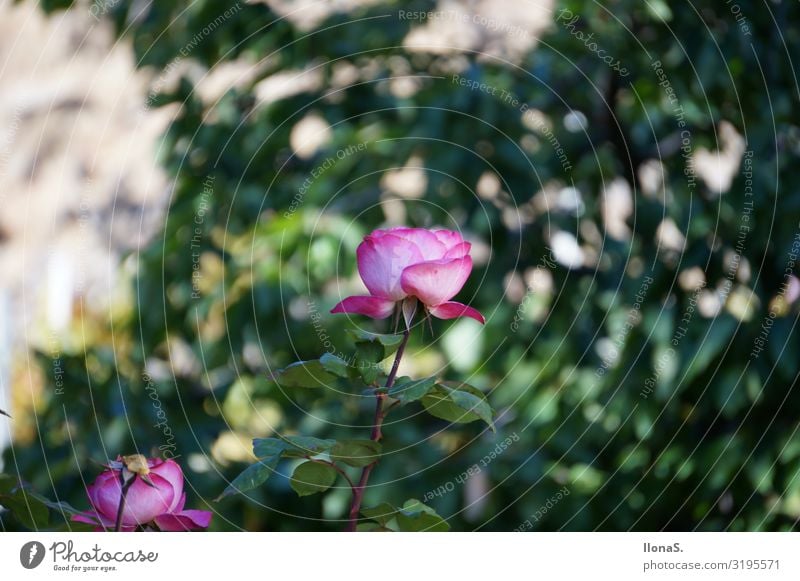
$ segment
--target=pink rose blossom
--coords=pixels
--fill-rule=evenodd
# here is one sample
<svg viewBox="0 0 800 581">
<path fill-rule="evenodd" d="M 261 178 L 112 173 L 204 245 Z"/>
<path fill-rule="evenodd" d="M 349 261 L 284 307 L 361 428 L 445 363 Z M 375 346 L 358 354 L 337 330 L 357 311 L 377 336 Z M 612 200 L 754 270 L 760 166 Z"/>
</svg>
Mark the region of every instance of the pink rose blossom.
<svg viewBox="0 0 800 581">
<path fill-rule="evenodd" d="M 403 309 L 407 322 L 413 314 L 417 299 L 422 303 L 430 314 L 441 319 L 451 319 L 463 316 L 471 317 L 481 323 L 486 321 L 476 309 L 451 300 L 462 288 L 472 270 L 472 260 L 469 254 L 471 245 L 463 239 L 459 233 L 447 230 L 434 230 L 401 227 L 384 230 L 377 230 L 366 236 L 357 249 L 357 259 L 359 273 L 370 294 L 363 296 L 352 296 L 343 300 L 332 309 L 331 313 L 352 313 L 382 319 L 392 314 L 398 302 L 403 301 Z"/>
<path fill-rule="evenodd" d="M 154 526 L 163 531 L 185 531 L 208 528 L 212 514 L 208 511 L 198 510 L 184 510 L 185 499 L 183 474 L 179 465 L 172 459 L 146 459 L 149 470 L 147 476 L 154 486 L 149 485 L 138 476 L 128 490 L 123 511 L 121 531 L 133 531 L 138 526 L 147 525 Z M 73 521 L 97 525 L 97 530 L 114 530 L 121 494 L 120 469 L 110 468 L 99 475 L 95 482 L 88 486 L 87 490 L 92 510 L 72 516 Z"/>
</svg>

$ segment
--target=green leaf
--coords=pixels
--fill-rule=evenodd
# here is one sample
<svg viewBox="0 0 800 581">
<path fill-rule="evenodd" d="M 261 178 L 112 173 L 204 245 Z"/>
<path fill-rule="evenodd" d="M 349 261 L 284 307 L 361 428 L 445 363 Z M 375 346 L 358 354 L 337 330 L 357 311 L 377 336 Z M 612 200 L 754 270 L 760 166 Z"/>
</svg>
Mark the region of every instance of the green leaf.
<svg viewBox="0 0 800 581">
<path fill-rule="evenodd" d="M 494 413 L 481 392 L 475 388 L 466 384 L 461 384 L 453 382 L 440 382 L 435 389 L 422 398 L 422 402 L 427 411 L 436 417 L 455 423 L 467 423 L 478 420 L 484 420 L 494 432 L 493 417 Z"/>
<path fill-rule="evenodd" d="M 328 451 L 336 442 L 335 440 L 314 438 L 310 436 L 294 435 L 281 438 L 257 438 L 253 440 L 253 447 L 254 455 L 258 458 L 283 457 L 292 458 L 312 456 Z"/>
<path fill-rule="evenodd" d="M 6 474 L 0 474 L 0 495 L 12 493 L 10 492 L 19 486 L 19 481 L 16 477 Z"/>
<path fill-rule="evenodd" d="M 395 532 L 391 529 L 383 526 L 378 523 L 374 522 L 365 522 L 367 523 L 357 524 L 357 532 Z"/>
<path fill-rule="evenodd" d="M 342 378 L 348 378 L 348 365 L 346 361 L 330 353 L 325 353 L 319 360 L 325 370 Z"/>
<path fill-rule="evenodd" d="M 401 510 L 397 513 L 396 517 L 398 525 L 401 531 L 408 532 L 446 532 L 450 529 L 449 524 L 437 514 L 434 510 L 415 499 L 411 499 L 406 502 Z"/>
<path fill-rule="evenodd" d="M 388 335 L 371 333 L 360 330 L 348 330 L 349 334 L 355 339 L 357 371 L 368 385 L 374 383 L 382 371 L 378 364 L 396 351 L 403 340 L 403 335 Z"/>
<path fill-rule="evenodd" d="M 469 384 L 463 382 L 455 381 L 444 380 L 438 382 L 438 385 L 451 391 L 453 390 L 464 391 L 472 394 L 480 398 L 485 398 L 485 394 L 477 388 Z"/>
<path fill-rule="evenodd" d="M 12 494 L 6 494 L 0 495 L 0 505 L 4 506 L 12 512 L 15 518 L 27 528 L 33 531 L 36 531 L 47 527 L 49 523 L 49 512 L 48 508 L 40 499 L 20 488 Z"/>
<path fill-rule="evenodd" d="M 337 380 L 337 376 L 329 372 L 319 360 L 306 361 L 296 362 L 277 372 L 275 380 L 278 384 L 285 387 L 321 388 L 329 386 Z"/>
<path fill-rule="evenodd" d="M 357 369 L 358 372 L 365 384 L 370 385 L 376 384 L 378 379 L 382 374 L 382 370 L 380 366 L 374 363 L 360 362 L 359 361 Z"/>
<path fill-rule="evenodd" d="M 72 515 L 79 514 L 82 512 L 75 508 L 65 501 L 60 501 L 58 502 L 52 501 L 45 497 L 37 493 L 31 492 L 29 490 L 28 495 L 35 498 L 50 509 L 63 515 Z"/>
<path fill-rule="evenodd" d="M 330 450 L 337 442 L 331 439 L 323 439 L 307 436 L 286 436 L 283 441 L 289 446 L 283 452 L 283 457 L 298 457 L 313 456 Z"/>
<path fill-rule="evenodd" d="M 403 340 L 403 334 L 377 334 L 355 329 L 348 329 L 348 333 L 355 339 L 356 345 L 360 343 L 372 343 L 377 344 L 383 347 L 383 356 L 380 360 L 384 359 L 395 352 L 399 347 Z"/>
<path fill-rule="evenodd" d="M 397 383 L 390 388 L 388 392 L 389 396 L 399 400 L 403 405 L 423 398 L 436 384 L 436 377 L 431 377 L 426 379 L 412 380 L 401 383 Z"/>
<path fill-rule="evenodd" d="M 309 461 L 301 464 L 296 468 L 291 478 L 290 483 L 292 487 L 297 493 L 301 497 L 325 491 L 332 486 L 336 479 L 337 473 L 335 469 L 329 465 L 319 462 Z"/>
<path fill-rule="evenodd" d="M 384 358 L 384 350 L 382 346 L 375 343 L 363 342 L 357 344 L 356 355 L 356 370 L 366 384 L 370 385 L 375 383 L 378 377 L 382 373 L 382 369 L 379 364 Z"/>
<path fill-rule="evenodd" d="M 365 342 L 357 343 L 356 354 L 356 360 L 360 363 L 359 367 L 376 367 L 375 364 L 380 362 L 385 359 L 383 347 L 377 343 Z"/>
<path fill-rule="evenodd" d="M 253 449 L 254 455 L 258 458 L 267 458 L 281 455 L 287 446 L 285 441 L 275 438 L 257 438 L 253 440 Z"/>
<path fill-rule="evenodd" d="M 378 378 L 380 374 L 380 369 L 375 366 L 368 366 L 366 367 L 359 367 L 359 372 L 363 380 L 367 385 L 376 383 Z"/>
<path fill-rule="evenodd" d="M 370 440 L 341 440 L 334 445 L 331 451 L 331 459 L 342 462 L 351 466 L 358 467 L 366 466 L 376 461 L 380 458 L 381 450 L 381 445 L 377 442 Z"/>
<path fill-rule="evenodd" d="M 226 497 L 236 493 L 245 492 L 256 488 L 268 480 L 269 477 L 274 473 L 281 456 L 276 455 L 251 465 L 235 478 L 222 493 L 215 500 L 219 501 Z"/>
<path fill-rule="evenodd" d="M 399 509 L 385 502 L 374 507 L 366 508 L 361 510 L 361 514 L 365 517 L 375 521 L 385 527 L 390 520 L 395 516 Z"/>
<path fill-rule="evenodd" d="M 494 431 L 493 417 L 494 413 L 492 409 L 484 398 L 465 391 L 454 390 L 449 393 L 450 398 L 456 405 L 462 409 L 467 410 L 476 415 L 488 425 Z"/>
</svg>

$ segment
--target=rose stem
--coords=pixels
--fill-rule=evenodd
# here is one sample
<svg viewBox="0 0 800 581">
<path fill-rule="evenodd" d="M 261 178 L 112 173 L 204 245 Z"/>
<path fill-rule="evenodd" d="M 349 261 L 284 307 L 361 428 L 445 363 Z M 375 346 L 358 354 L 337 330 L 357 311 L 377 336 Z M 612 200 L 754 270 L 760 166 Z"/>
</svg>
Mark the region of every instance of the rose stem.
<svg viewBox="0 0 800 581">
<path fill-rule="evenodd" d="M 124 467 L 120 473 L 121 495 L 116 517 L 114 532 L 119 532 L 122 524 L 122 518 L 127 494 L 136 477 L 136 473 L 133 473 L 132 477 L 126 482 L 124 474 L 125 470 Z"/>
<path fill-rule="evenodd" d="M 376 460 L 363 468 L 360 479 L 353 491 L 353 496 L 350 509 L 347 531 L 352 532 L 356 531 L 360 507 L 369 477 L 377 462 Z M 382 424 L 385 418 L 383 404 L 387 393 L 377 393 L 376 398 L 376 404 L 371 435 L 371 440 L 378 442 L 382 437 Z M 398 368 L 410 335 L 409 329 L 404 329 L 403 338 L 399 346 L 385 387 L 386 391 L 393 386 L 397 374 Z"/>
</svg>

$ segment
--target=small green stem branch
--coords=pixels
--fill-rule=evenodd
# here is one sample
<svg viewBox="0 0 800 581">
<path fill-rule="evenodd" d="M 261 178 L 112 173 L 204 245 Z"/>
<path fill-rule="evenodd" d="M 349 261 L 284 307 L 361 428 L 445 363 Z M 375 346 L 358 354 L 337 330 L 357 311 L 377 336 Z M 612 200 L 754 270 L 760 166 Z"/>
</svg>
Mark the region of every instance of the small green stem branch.
<svg viewBox="0 0 800 581">
<path fill-rule="evenodd" d="M 135 472 L 126 482 L 125 474 L 126 470 L 124 467 L 120 473 L 121 494 L 114 527 L 114 532 L 119 532 L 121 529 L 123 513 L 127 494 L 129 489 L 132 485 L 136 478 Z"/>
<path fill-rule="evenodd" d="M 377 460 L 363 468 L 359 481 L 353 489 L 353 496 L 350 509 L 347 531 L 356 532 L 361 505 L 368 481 L 372 471 L 377 464 Z M 384 409 L 384 402 L 387 397 L 386 393 L 377 393 L 376 398 L 376 404 L 372 427 L 371 440 L 378 442 L 382 439 L 382 425 L 388 411 Z M 399 346 L 385 387 L 385 392 L 392 387 L 396 378 L 400 361 L 402 357 L 410 335 L 408 327 L 403 333 L 403 339 Z"/>
</svg>

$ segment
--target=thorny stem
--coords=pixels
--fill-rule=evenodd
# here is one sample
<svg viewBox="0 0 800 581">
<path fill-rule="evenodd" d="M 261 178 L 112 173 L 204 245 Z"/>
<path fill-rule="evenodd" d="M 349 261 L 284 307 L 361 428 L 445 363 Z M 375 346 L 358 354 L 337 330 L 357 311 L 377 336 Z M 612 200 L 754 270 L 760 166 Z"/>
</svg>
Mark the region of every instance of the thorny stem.
<svg viewBox="0 0 800 581">
<path fill-rule="evenodd" d="M 128 491 L 136 478 L 136 473 L 133 473 L 131 477 L 126 482 L 125 475 L 126 470 L 124 467 L 120 472 L 121 495 L 115 521 L 114 532 L 119 532 L 122 524 L 122 518 Z"/>
<path fill-rule="evenodd" d="M 353 496 L 350 509 L 347 531 L 354 532 L 356 531 L 362 500 L 371 472 L 377 464 L 377 460 L 364 467 L 357 485 L 353 489 Z M 383 405 L 386 398 L 386 392 L 376 394 L 376 404 L 372 427 L 371 440 L 377 442 L 382 439 L 382 425 L 388 411 L 383 409 Z M 400 361 L 402 357 L 410 335 L 408 328 L 403 331 L 403 339 L 399 346 L 385 387 L 385 392 L 393 386 L 397 373 Z"/>
</svg>

